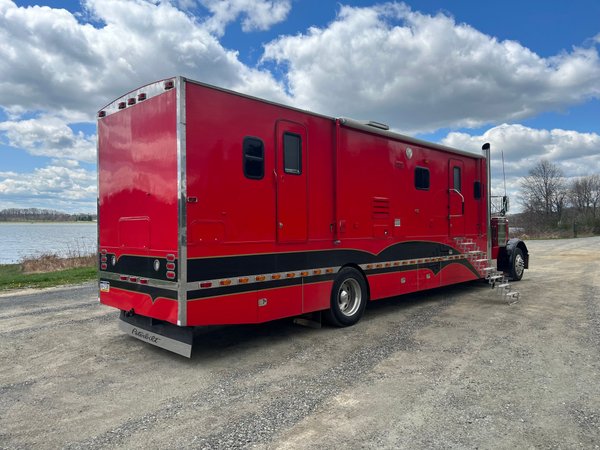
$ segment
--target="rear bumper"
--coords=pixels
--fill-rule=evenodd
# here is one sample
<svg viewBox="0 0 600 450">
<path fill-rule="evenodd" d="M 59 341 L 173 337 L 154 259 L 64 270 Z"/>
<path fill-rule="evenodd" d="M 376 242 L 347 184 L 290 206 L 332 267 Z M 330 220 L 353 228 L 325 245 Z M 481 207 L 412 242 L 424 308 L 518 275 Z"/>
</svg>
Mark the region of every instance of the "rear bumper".
<svg viewBox="0 0 600 450">
<path fill-rule="evenodd" d="M 129 315 L 124 311 L 120 312 L 119 328 L 126 333 L 138 339 L 151 344 L 186 357 L 190 359 L 192 350 L 193 338 L 193 327 L 180 327 L 169 323 L 138 315 Z"/>
</svg>

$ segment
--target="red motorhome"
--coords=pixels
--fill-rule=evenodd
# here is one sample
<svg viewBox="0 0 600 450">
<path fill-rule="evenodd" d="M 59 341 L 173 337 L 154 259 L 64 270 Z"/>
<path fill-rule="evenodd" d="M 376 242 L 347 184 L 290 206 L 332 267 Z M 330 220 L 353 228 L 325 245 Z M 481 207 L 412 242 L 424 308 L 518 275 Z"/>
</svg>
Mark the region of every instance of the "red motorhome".
<svg viewBox="0 0 600 450">
<path fill-rule="evenodd" d="M 490 150 L 487 144 L 479 155 L 403 136 L 380 123 L 328 117 L 179 77 L 148 84 L 115 100 L 98 113 L 98 154 L 99 188 L 98 206 L 100 302 L 121 310 L 120 327 L 130 335 L 190 357 L 194 326 L 254 323 L 324 311 L 329 322 L 340 327 L 358 322 L 368 301 L 484 278 L 508 291 L 503 274 L 519 280 L 528 266 L 528 251 L 523 241 L 508 239 L 506 218 L 490 214 Z"/>
</svg>

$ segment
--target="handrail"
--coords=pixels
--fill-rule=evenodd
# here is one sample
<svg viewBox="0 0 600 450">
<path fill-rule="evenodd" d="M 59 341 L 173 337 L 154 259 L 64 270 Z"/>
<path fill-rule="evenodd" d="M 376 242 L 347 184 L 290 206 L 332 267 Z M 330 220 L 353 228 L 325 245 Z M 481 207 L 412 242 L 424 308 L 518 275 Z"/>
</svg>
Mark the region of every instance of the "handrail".
<svg viewBox="0 0 600 450">
<path fill-rule="evenodd" d="M 450 192 L 454 191 L 456 193 L 461 197 L 462 203 L 462 214 L 458 215 L 453 215 L 449 214 L 449 218 L 457 217 L 461 217 L 464 216 L 464 209 L 465 201 L 464 197 L 461 193 L 461 192 L 454 188 L 450 188 L 449 191 Z"/>
</svg>

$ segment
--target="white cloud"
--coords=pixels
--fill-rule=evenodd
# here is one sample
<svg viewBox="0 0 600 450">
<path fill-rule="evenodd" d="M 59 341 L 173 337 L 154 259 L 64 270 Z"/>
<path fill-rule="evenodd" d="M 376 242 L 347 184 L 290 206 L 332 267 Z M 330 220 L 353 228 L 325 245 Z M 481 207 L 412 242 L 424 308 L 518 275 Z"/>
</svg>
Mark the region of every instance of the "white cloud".
<svg viewBox="0 0 600 450">
<path fill-rule="evenodd" d="M 593 133 L 583 133 L 571 130 L 555 129 L 550 130 L 530 128 L 519 124 L 505 124 L 491 128 L 481 135 L 473 136 L 466 133 L 454 132 L 449 133 L 441 142 L 446 145 L 471 151 L 480 151 L 482 144 L 486 142 L 492 143 L 492 152 L 497 160 L 503 150 L 506 163 L 515 164 L 525 169 L 528 164 L 532 166 L 541 159 L 547 159 L 569 168 L 566 176 L 582 176 L 600 172 L 600 135 Z"/>
<path fill-rule="evenodd" d="M 12 207 L 44 207 L 74 212 L 81 211 L 95 211 L 96 187 L 96 173 L 77 166 L 67 167 L 55 165 L 50 165 L 45 167 L 36 169 L 31 173 L 0 172 L 0 209 Z"/>
<path fill-rule="evenodd" d="M 454 19 L 442 14 L 431 16 L 412 11 L 403 4 L 387 3 L 382 5 L 363 8 L 342 6 L 336 20 L 324 28 L 311 28 L 304 34 L 281 37 L 265 46 L 263 62 L 273 61 L 286 68 L 289 91 L 301 106 L 332 115 L 348 115 L 387 122 L 393 127 L 408 132 L 429 131 L 444 127 L 473 127 L 488 123 L 513 120 L 531 116 L 543 111 L 558 110 L 600 95 L 600 59 L 596 48 L 579 48 L 545 59 L 514 41 L 499 41 L 465 24 L 457 24 Z"/>
<path fill-rule="evenodd" d="M 286 19 L 291 9 L 291 0 L 202 0 L 202 4 L 211 12 L 212 16 L 207 20 L 205 24 L 208 30 L 220 36 L 224 34 L 226 25 L 236 20 L 239 16 L 243 16 L 242 23 L 242 30 L 246 32 L 257 30 L 267 30 L 273 25 Z"/>
<path fill-rule="evenodd" d="M 507 179 L 507 190 L 513 199 L 513 205 L 518 206 L 520 180 L 542 159 L 547 159 L 559 166 L 567 179 L 600 173 L 600 135 L 593 133 L 583 133 L 571 130 L 555 129 L 550 130 L 530 128 L 519 124 L 505 124 L 491 128 L 481 135 L 470 135 L 466 133 L 452 132 L 441 140 L 442 144 L 469 151 L 480 153 L 482 144 L 486 142 L 491 142 L 492 160 L 492 177 L 494 193 L 499 194 L 503 192 L 502 151 L 505 158 L 505 168 Z"/>
<path fill-rule="evenodd" d="M 0 137 L 4 137 L 5 143 L 13 147 L 23 149 L 32 155 L 45 156 L 57 158 L 68 158 L 80 161 L 95 162 L 96 158 L 96 136 L 87 136 L 81 132 L 76 133 L 60 118 L 48 116 L 43 116 L 39 118 L 24 120 L 0 122 Z"/>
<path fill-rule="evenodd" d="M 224 49 L 216 38 L 193 16 L 166 2 L 158 4 L 142 0 L 131 1 L 117 0 L 85 0 L 86 13 L 102 25 L 95 27 L 89 23 L 80 23 L 76 17 L 68 11 L 43 7 L 18 7 L 10 0 L 0 0 L 0 105 L 9 111 L 40 110 L 66 117 L 73 121 L 92 120 L 95 110 L 133 88 L 163 77 L 180 74 L 211 83 L 280 101 L 286 101 L 282 88 L 268 72 L 247 67 L 238 60 L 236 52 Z M 255 13 L 246 16 L 250 23 L 260 24 L 260 8 Z"/>
</svg>

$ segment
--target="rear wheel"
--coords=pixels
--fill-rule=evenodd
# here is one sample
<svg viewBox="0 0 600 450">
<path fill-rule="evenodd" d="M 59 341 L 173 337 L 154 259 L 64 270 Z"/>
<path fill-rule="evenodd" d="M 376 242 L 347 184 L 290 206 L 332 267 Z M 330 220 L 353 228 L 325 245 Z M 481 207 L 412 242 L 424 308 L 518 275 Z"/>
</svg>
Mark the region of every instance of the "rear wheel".
<svg viewBox="0 0 600 450">
<path fill-rule="evenodd" d="M 367 286 L 362 274 L 357 270 L 351 267 L 346 267 L 339 271 L 332 288 L 330 308 L 326 313 L 327 320 L 333 325 L 341 327 L 353 325 L 359 321 L 363 314 L 368 299 Z"/>
<path fill-rule="evenodd" d="M 514 281 L 520 281 L 524 275 L 525 265 L 525 260 L 521 248 L 515 248 L 510 269 L 510 274 L 509 272 L 510 278 Z"/>
</svg>

